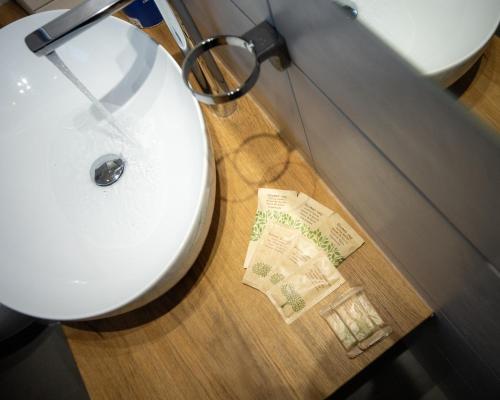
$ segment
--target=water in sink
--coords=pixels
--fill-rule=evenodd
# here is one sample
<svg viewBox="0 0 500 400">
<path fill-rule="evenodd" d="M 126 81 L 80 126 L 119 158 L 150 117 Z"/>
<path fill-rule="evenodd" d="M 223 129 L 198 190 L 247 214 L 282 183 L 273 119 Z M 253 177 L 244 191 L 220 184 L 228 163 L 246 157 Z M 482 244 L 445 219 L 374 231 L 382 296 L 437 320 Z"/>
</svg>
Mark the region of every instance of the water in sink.
<svg viewBox="0 0 500 400">
<path fill-rule="evenodd" d="M 151 181 L 152 171 L 152 167 L 149 163 L 148 157 L 143 157 L 145 147 L 141 140 L 147 133 L 147 124 L 135 118 L 128 116 L 124 119 L 128 122 L 126 124 L 115 117 L 106 107 L 83 83 L 71 70 L 63 61 L 55 50 L 46 56 L 59 70 L 92 104 L 96 109 L 105 122 L 112 129 L 97 129 L 109 136 L 108 139 L 111 143 L 111 147 L 115 148 L 117 151 L 112 153 L 124 161 L 135 169 L 137 173 L 141 174 L 143 181 Z M 94 131 L 96 127 L 90 124 L 89 129 L 86 129 L 88 135 L 92 137 L 96 132 Z M 88 166 L 93 179 L 93 166 Z M 135 127 L 132 132 L 126 125 Z M 100 158 L 107 156 L 103 154 Z M 127 157 L 123 156 L 126 152 Z M 138 163 L 137 160 L 143 160 Z M 86 194 L 83 198 L 87 198 Z"/>
<path fill-rule="evenodd" d="M 65 77 L 69 79 L 72 83 L 81 93 L 85 95 L 96 108 L 101 115 L 112 128 L 113 133 L 117 136 L 118 139 L 123 139 L 130 141 L 132 136 L 128 134 L 127 130 L 107 109 L 101 101 L 93 95 L 91 91 L 80 81 L 59 56 L 55 50 L 46 56 L 61 72 Z"/>
<path fill-rule="evenodd" d="M 70 175 L 74 185 L 72 192 L 69 196 L 65 188 L 55 187 L 56 198 L 66 198 L 60 204 L 79 231 L 96 241 L 104 243 L 107 237 L 113 237 L 121 243 L 131 239 L 130 232 L 136 232 L 133 236 L 136 240 L 144 234 L 143 229 L 155 223 L 142 216 L 140 224 L 134 216 L 143 214 L 141 206 L 152 207 L 159 201 L 164 201 L 166 197 L 151 189 L 160 187 L 159 171 L 161 167 L 161 159 L 156 152 L 157 140 L 150 133 L 155 131 L 148 120 L 128 113 L 116 118 L 106 107 L 83 83 L 64 62 L 55 51 L 46 56 L 71 83 L 88 99 L 98 112 L 103 122 L 96 125 L 93 118 L 89 119 L 84 118 L 77 129 L 82 135 L 65 136 L 61 143 L 68 151 L 68 155 L 78 153 L 77 148 L 91 150 L 88 152 L 96 154 L 91 148 L 95 146 L 108 148 L 110 153 L 117 155 L 126 162 L 128 173 L 122 184 L 110 187 L 100 187 L 104 190 L 90 191 L 84 182 L 87 178 L 83 171 L 91 170 L 92 164 L 83 159 L 65 161 L 66 168 L 60 170 L 62 175 Z M 98 234 L 90 222 L 93 215 L 107 216 L 108 223 L 100 228 Z M 138 190 L 149 195 L 143 196 L 140 202 L 132 201 L 131 193 Z M 81 209 L 77 216 L 71 214 L 74 207 Z M 123 210 L 126 210 L 127 218 L 123 218 Z M 64 176 L 60 176 L 57 180 L 64 181 Z M 57 196 L 61 189 L 65 194 Z M 135 185 L 126 184 L 135 181 Z M 110 203 L 115 206 L 109 208 Z M 124 237 L 119 239 L 123 232 Z"/>
</svg>

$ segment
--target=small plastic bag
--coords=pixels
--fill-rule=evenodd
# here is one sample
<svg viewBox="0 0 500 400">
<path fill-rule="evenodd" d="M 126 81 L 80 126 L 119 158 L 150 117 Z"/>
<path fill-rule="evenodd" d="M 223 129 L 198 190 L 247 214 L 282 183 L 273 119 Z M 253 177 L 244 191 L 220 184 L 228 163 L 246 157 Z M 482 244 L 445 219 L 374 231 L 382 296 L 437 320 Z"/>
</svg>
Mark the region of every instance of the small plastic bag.
<svg viewBox="0 0 500 400">
<path fill-rule="evenodd" d="M 353 358 L 357 356 L 367 349 L 387 336 L 392 332 L 392 328 L 386 325 L 367 297 L 362 287 L 355 287 L 350 289 L 330 305 L 321 310 L 320 314 L 328 323 L 347 352 L 348 357 Z"/>
</svg>

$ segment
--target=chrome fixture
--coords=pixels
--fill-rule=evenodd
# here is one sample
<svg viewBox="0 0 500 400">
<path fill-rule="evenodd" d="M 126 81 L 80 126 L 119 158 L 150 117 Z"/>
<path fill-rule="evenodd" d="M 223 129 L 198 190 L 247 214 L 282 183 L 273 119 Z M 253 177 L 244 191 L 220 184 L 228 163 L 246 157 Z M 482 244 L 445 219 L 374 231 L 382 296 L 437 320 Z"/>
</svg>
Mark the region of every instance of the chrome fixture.
<svg viewBox="0 0 500 400">
<path fill-rule="evenodd" d="M 281 35 L 267 22 L 263 22 L 241 36 L 219 36 L 204 40 L 187 8 L 182 0 L 155 0 L 164 20 L 185 56 L 183 67 L 183 78 L 186 84 L 199 101 L 215 106 L 232 101 L 244 95 L 253 87 L 257 80 L 260 72 L 260 64 L 267 59 L 271 59 L 272 64 L 281 71 L 290 65 L 290 59 L 285 41 Z M 108 16 L 130 4 L 134 0 L 87 0 L 63 14 L 26 36 L 25 41 L 31 51 L 40 56 L 44 56 L 52 52 L 72 38 Z M 241 47 L 250 52 L 254 58 L 254 67 L 251 74 L 241 87 L 230 90 L 209 49 L 226 44 Z M 215 108 L 217 113 L 222 116 L 226 116 L 234 111 L 234 102 L 232 107 Z M 198 91 L 189 84 L 188 79 L 192 72 L 202 91 Z M 204 60 L 203 64 L 197 63 L 200 57 Z M 171 8 L 169 1 L 173 6 L 175 11 Z"/>
<path fill-rule="evenodd" d="M 356 5 L 353 1 L 349 0 L 335 0 L 334 3 L 338 6 L 352 19 L 354 19 L 358 17 L 358 9 Z"/>
<path fill-rule="evenodd" d="M 91 170 L 91 177 L 98 186 L 109 186 L 115 183 L 119 180 L 123 173 L 125 168 L 125 163 L 120 156 L 112 154 L 108 154 L 98 158 L 92 165 Z"/>
<path fill-rule="evenodd" d="M 266 60 L 269 59 L 274 67 L 280 71 L 287 69 L 291 62 L 285 40 L 274 27 L 267 22 L 262 22 L 249 31 L 240 36 L 234 36 L 224 35 L 212 37 L 201 42 L 192 49 L 186 57 L 183 64 L 183 78 L 185 83 L 190 89 L 193 94 L 199 101 L 212 105 L 226 103 L 236 99 L 246 94 L 255 84 L 258 79 L 260 71 L 260 64 Z M 193 67 L 197 65 L 197 61 L 198 57 L 208 55 L 210 50 L 221 45 L 237 46 L 246 50 L 252 55 L 254 62 L 253 69 L 246 81 L 239 87 L 230 91 L 226 91 L 222 94 L 215 94 L 198 92 L 189 84 L 188 79 Z"/>
<path fill-rule="evenodd" d="M 134 0 L 87 0 L 53 20 L 26 36 L 25 41 L 29 49 L 36 54 L 40 56 L 44 56 L 52 52 L 72 38 L 95 24 L 104 18 L 120 10 L 130 4 Z"/>
<path fill-rule="evenodd" d="M 26 36 L 25 43 L 31 51 L 40 56 L 44 56 L 52 52 L 75 36 L 86 30 L 106 17 L 120 10 L 130 4 L 134 0 L 87 0 Z M 182 0 L 170 0 L 177 12 L 172 10 L 167 0 L 155 0 L 162 15 L 174 38 L 185 55 L 194 45 L 202 40 L 200 33 Z M 193 66 L 193 73 L 203 93 L 212 93 L 211 84 L 217 92 L 222 91 L 226 93 L 229 89 L 223 76 L 211 54 L 205 54 L 204 59 L 206 67 L 203 72 L 199 65 Z M 210 75 L 209 80 L 205 75 Z"/>
<path fill-rule="evenodd" d="M 177 12 L 178 17 L 185 31 L 185 35 L 192 44 L 189 48 L 181 48 L 186 58 L 193 46 L 203 41 L 203 38 L 183 0 L 170 0 L 170 1 Z M 203 58 L 213 83 L 217 86 L 217 90 L 225 92 L 229 91 L 229 88 L 220 70 L 211 54 L 207 53 Z M 193 72 L 203 92 L 208 94 L 213 92 L 210 86 L 204 78 L 200 77 L 200 68 L 197 63 L 194 67 Z"/>
<path fill-rule="evenodd" d="M 341 7 L 347 14 L 349 16 L 353 19 L 357 18 L 358 14 L 358 10 L 357 9 L 352 7 L 348 5 L 345 5 Z"/>
</svg>

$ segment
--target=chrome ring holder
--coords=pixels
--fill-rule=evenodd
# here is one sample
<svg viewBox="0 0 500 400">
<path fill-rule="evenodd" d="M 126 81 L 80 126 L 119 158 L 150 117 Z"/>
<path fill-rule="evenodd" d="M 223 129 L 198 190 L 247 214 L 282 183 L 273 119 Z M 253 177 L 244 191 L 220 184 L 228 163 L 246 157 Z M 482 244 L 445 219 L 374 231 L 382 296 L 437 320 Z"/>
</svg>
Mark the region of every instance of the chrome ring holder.
<svg viewBox="0 0 500 400">
<path fill-rule="evenodd" d="M 239 98 L 249 92 L 258 80 L 260 69 L 260 64 L 269 58 L 274 67 L 281 71 L 287 68 L 291 62 L 285 40 L 268 22 L 263 22 L 239 37 L 227 35 L 216 36 L 205 40 L 196 45 L 188 54 L 183 62 L 182 73 L 184 82 L 198 101 L 211 105 L 223 104 Z M 252 71 L 249 76 L 241 86 L 233 90 L 220 94 L 203 93 L 196 90 L 192 87 L 188 80 L 193 68 L 197 63 L 198 58 L 211 49 L 223 45 L 236 46 L 244 49 L 251 53 L 254 59 L 254 66 Z"/>
</svg>

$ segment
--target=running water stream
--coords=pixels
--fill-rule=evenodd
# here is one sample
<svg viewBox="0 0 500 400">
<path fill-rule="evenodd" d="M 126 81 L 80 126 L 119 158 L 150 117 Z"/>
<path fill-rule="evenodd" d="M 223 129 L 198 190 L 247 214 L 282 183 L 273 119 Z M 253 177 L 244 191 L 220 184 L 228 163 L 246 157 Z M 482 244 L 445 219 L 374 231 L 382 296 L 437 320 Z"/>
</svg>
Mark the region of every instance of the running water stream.
<svg viewBox="0 0 500 400">
<path fill-rule="evenodd" d="M 122 126 L 119 122 L 93 94 L 74 74 L 54 50 L 46 56 L 73 84 L 81 93 L 85 95 L 102 116 L 109 124 L 112 127 L 116 137 L 122 140 L 124 139 L 130 142 L 130 137 L 128 134 L 127 129 Z"/>
</svg>

